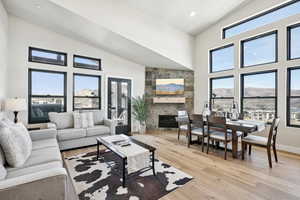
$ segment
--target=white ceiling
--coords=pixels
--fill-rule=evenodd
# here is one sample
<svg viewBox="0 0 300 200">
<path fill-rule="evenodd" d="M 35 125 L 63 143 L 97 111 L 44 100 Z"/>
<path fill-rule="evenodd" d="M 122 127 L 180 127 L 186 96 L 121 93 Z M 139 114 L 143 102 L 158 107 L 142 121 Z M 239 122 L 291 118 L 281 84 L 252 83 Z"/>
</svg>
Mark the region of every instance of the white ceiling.
<svg viewBox="0 0 300 200">
<path fill-rule="evenodd" d="M 251 0 L 123 0 L 128 2 L 132 7 L 143 11 L 148 14 L 185 32 L 190 34 L 195 35 L 199 33 L 209 26 L 215 23 L 223 17 L 242 4 L 247 2 Z M 191 17 L 190 14 L 191 12 L 195 12 L 195 16 Z"/>
<path fill-rule="evenodd" d="M 152 67 L 156 67 L 180 69 L 192 69 L 193 49 L 194 39 L 190 34 L 194 35 L 211 25 L 215 23 L 231 11 L 242 4 L 251 0 L 89 0 L 89 4 L 84 3 L 80 0 L 2 0 L 9 13 L 19 17 L 29 22 L 42 26 L 71 38 L 78 40 L 103 49 L 114 54 L 140 64 Z M 197 14 L 193 17 L 189 16 L 193 10 Z"/>
</svg>

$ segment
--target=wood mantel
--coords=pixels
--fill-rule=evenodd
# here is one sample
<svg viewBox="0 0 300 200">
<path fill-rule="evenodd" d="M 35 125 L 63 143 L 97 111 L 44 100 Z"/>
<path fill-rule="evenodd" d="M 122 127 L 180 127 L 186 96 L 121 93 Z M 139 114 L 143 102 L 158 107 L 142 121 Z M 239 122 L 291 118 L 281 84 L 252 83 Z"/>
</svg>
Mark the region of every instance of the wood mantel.
<svg viewBox="0 0 300 200">
<path fill-rule="evenodd" d="M 175 103 L 184 104 L 186 102 L 186 98 L 184 97 L 155 97 L 153 98 L 153 102 L 154 104 L 163 103 Z"/>
</svg>

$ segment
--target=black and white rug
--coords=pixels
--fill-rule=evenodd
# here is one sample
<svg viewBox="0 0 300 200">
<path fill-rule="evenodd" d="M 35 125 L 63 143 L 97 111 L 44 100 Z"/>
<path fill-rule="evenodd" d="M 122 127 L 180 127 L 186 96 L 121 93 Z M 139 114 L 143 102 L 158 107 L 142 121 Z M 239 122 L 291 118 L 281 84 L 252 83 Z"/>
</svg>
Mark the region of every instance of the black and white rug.
<svg viewBox="0 0 300 200">
<path fill-rule="evenodd" d="M 97 160 L 96 152 L 89 152 L 91 153 L 81 154 L 76 156 L 65 158 L 65 162 L 80 200 L 155 200 L 160 198 L 182 186 L 191 180 L 192 180 L 192 177 L 185 173 L 173 167 L 158 160 L 155 161 L 156 176 L 153 177 L 152 170 L 147 171 L 127 179 L 126 188 L 122 188 L 122 179 L 114 171 L 113 174 L 111 166 L 120 161 L 112 152 L 105 152 L 104 159 Z"/>
</svg>

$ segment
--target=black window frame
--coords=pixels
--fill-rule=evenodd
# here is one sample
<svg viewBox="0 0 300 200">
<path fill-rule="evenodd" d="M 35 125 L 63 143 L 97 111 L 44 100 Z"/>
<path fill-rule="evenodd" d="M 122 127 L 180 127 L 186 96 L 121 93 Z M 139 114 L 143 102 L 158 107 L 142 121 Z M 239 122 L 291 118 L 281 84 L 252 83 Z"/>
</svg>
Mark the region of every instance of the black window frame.
<svg viewBox="0 0 300 200">
<path fill-rule="evenodd" d="M 240 46 L 241 44 L 240 55 L 240 62 L 241 60 L 240 66 L 241 68 L 245 68 L 258 66 L 265 65 L 269 64 L 278 63 L 278 32 L 279 31 L 275 30 L 273 31 L 272 31 L 261 34 L 245 39 L 241 41 Z M 272 35 L 275 34 L 275 61 L 268 62 L 257 64 L 252 65 L 244 66 L 244 43 L 255 40 Z"/>
<path fill-rule="evenodd" d="M 287 69 L 287 103 L 286 108 L 287 120 L 287 126 L 290 127 L 300 128 L 300 125 L 291 124 L 290 121 L 290 100 L 294 98 L 299 99 L 300 99 L 300 96 L 292 96 L 291 93 L 291 72 L 294 70 L 300 70 L 300 66 L 295 66 L 297 67 L 291 67 Z"/>
<path fill-rule="evenodd" d="M 62 52 L 51 50 L 39 48 L 33 47 L 29 47 L 28 52 L 28 61 L 30 62 L 44 64 L 60 66 L 64 66 L 67 67 L 68 61 L 68 54 L 64 52 Z M 47 53 L 61 54 L 61 55 L 65 57 L 64 63 L 62 64 L 57 63 L 45 62 L 36 61 L 32 59 L 32 51 L 34 50 L 41 51 Z"/>
<path fill-rule="evenodd" d="M 102 62 L 100 58 L 95 58 L 86 56 L 78 55 L 74 54 L 73 57 L 73 67 L 76 68 L 86 69 L 91 70 L 102 71 Z M 76 57 L 79 58 L 87 59 L 92 60 L 100 62 L 99 63 L 98 69 L 88 68 L 90 67 L 84 67 L 76 66 L 75 63 L 76 63 L 75 60 Z"/>
<path fill-rule="evenodd" d="M 246 73 L 239 75 L 241 76 L 240 83 L 241 84 L 240 91 L 241 96 L 240 97 L 241 113 L 245 112 L 244 111 L 244 104 L 243 100 L 246 99 L 274 99 L 275 101 L 275 117 L 278 117 L 278 70 L 276 69 L 274 70 L 261 71 L 255 72 Z M 244 96 L 244 77 L 247 76 L 255 75 L 260 74 L 266 74 L 269 73 L 275 73 L 275 97 L 265 96 L 247 97 Z M 269 121 L 268 124 L 270 123 Z"/>
<path fill-rule="evenodd" d="M 212 104 L 213 100 L 217 99 L 218 100 L 228 100 L 232 99 L 232 102 L 234 102 L 235 94 L 234 96 L 234 93 L 232 97 L 217 97 L 213 98 L 212 95 L 213 97 L 213 80 L 216 80 L 229 78 L 233 78 L 233 91 L 235 86 L 234 81 L 234 77 L 235 79 L 234 75 L 227 75 L 229 76 L 213 77 L 209 79 L 210 85 L 209 94 L 210 92 L 209 97 L 209 103 L 211 110 L 212 108 Z"/>
<path fill-rule="evenodd" d="M 291 57 L 291 30 L 295 28 L 300 28 L 300 23 L 298 23 L 287 27 L 287 60 L 295 60 L 300 59 L 300 54 L 298 57 L 292 58 Z"/>
<path fill-rule="evenodd" d="M 32 121 L 31 116 L 31 108 L 32 98 L 63 98 L 64 100 L 64 111 L 62 112 L 66 112 L 67 110 L 67 72 L 56 71 L 52 70 L 47 70 L 39 69 L 29 68 L 28 73 L 28 120 L 29 124 L 47 123 L 50 120 L 44 121 Z M 58 74 L 63 74 L 64 76 L 64 94 L 63 96 L 51 95 L 32 95 L 32 72 L 40 72 Z"/>
<path fill-rule="evenodd" d="M 228 26 L 224 27 L 222 30 L 222 39 L 227 39 L 231 37 L 226 37 L 226 30 L 227 30 L 242 24 L 255 19 L 265 15 L 273 12 L 278 10 L 282 8 L 293 4 L 298 2 L 300 0 L 291 0 L 291 1 L 284 3 L 283 4 L 276 7 L 260 13 L 258 14 L 243 20 Z M 249 30 L 245 32 L 252 31 L 250 30 Z M 243 32 L 239 34 L 246 33 L 244 32 Z M 235 37 L 234 36 L 230 36 L 233 37 Z M 272 23 L 274 23 L 273 21 Z M 254 30 L 253 28 L 252 30 Z M 238 35 L 234 35 L 236 36 Z"/>
<path fill-rule="evenodd" d="M 213 61 L 212 57 L 212 53 L 216 51 L 231 47 L 234 47 L 234 43 L 233 43 L 223 46 L 213 49 L 212 48 L 209 52 L 209 66 L 210 70 L 209 68 L 210 73 L 215 73 L 227 71 L 234 70 L 235 66 L 232 67 L 234 68 L 222 70 L 217 71 L 213 71 L 212 61 Z M 233 58 L 234 60 L 234 56 L 233 54 Z"/>
<path fill-rule="evenodd" d="M 102 106 L 101 97 L 101 82 L 102 78 L 101 75 L 95 75 L 79 73 L 73 73 L 73 111 L 80 110 L 101 110 Z M 98 84 L 98 90 L 99 96 L 95 97 L 87 96 L 75 96 L 75 76 L 82 76 L 91 77 L 95 77 L 99 79 Z M 75 98 L 87 98 L 89 99 L 94 98 L 98 98 L 99 100 L 99 106 L 94 108 L 75 108 Z"/>
</svg>

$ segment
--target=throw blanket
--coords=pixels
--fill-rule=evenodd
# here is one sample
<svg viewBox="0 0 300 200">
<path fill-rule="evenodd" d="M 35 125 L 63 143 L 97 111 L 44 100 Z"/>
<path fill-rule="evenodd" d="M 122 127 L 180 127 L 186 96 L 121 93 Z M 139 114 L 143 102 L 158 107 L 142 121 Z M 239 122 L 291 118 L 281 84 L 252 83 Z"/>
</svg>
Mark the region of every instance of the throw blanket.
<svg viewBox="0 0 300 200">
<path fill-rule="evenodd" d="M 118 151 L 127 156 L 127 169 L 129 174 L 137 171 L 150 166 L 150 151 L 138 145 L 131 142 L 129 146 L 122 146 L 115 144 L 114 146 Z M 115 142 L 123 140 L 129 141 L 129 140 L 128 136 L 124 135 L 115 135 L 113 136 L 109 136 L 101 138 L 108 142 L 113 144 Z"/>
</svg>

